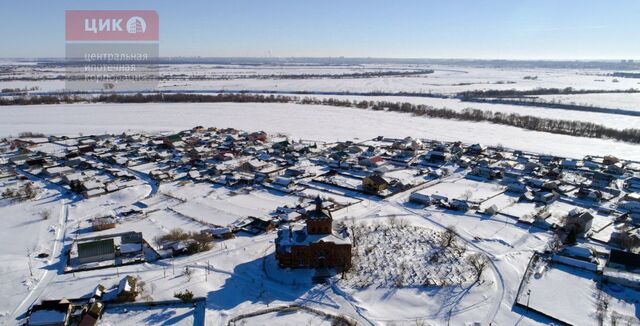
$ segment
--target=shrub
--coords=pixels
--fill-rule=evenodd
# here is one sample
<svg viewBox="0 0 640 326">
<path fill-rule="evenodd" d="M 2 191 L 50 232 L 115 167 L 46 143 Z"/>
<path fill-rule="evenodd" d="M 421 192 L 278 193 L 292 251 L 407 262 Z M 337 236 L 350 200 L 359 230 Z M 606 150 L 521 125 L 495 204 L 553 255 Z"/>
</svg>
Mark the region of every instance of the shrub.
<svg viewBox="0 0 640 326">
<path fill-rule="evenodd" d="M 182 291 L 180 292 L 174 293 L 174 297 L 186 303 L 189 303 L 193 301 L 194 293 L 187 289 L 183 292 Z"/>
</svg>

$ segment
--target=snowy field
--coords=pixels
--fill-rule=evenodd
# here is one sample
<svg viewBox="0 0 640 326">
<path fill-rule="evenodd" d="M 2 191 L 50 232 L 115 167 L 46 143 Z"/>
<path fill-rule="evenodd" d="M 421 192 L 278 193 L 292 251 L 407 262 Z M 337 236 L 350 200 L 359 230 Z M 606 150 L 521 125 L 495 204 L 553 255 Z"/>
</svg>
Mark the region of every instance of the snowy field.
<svg viewBox="0 0 640 326">
<path fill-rule="evenodd" d="M 544 118 L 577 121 L 590 122 L 603 125 L 609 127 L 622 129 L 631 127 L 636 125 L 640 125 L 640 117 L 616 114 L 576 111 L 541 107 L 501 104 L 466 102 L 456 98 L 438 98 L 403 96 L 366 96 L 344 95 L 301 95 L 289 94 L 289 96 L 296 96 L 302 98 L 329 99 L 335 99 L 355 101 L 375 101 L 397 103 L 410 103 L 418 105 L 427 105 L 436 108 L 444 108 L 457 111 L 461 111 L 468 108 L 494 112 L 532 116 Z M 622 96 L 630 96 L 626 101 L 627 106 L 635 106 L 635 109 L 640 110 L 640 99 L 639 94 L 597 94 L 600 95 L 608 95 L 613 98 L 621 99 Z M 610 104 L 602 107 L 607 108 L 627 108 L 625 107 L 617 107 L 614 101 Z M 593 102 L 604 104 L 607 100 L 600 102 Z M 587 97 L 589 95 L 574 95 Z M 591 104 L 591 102 L 587 101 L 584 103 Z"/>
<path fill-rule="evenodd" d="M 546 95 L 539 97 L 547 101 L 553 101 L 571 104 L 570 103 L 591 105 L 599 107 L 640 111 L 640 94 L 636 93 L 630 94 L 615 94 L 609 93 L 607 94 L 592 94 L 570 95 Z M 640 84 L 639 86 L 635 88 L 640 88 Z"/>
<path fill-rule="evenodd" d="M 640 152 L 637 145 L 610 140 L 594 139 L 528 131 L 513 127 L 495 125 L 487 123 L 478 123 L 417 117 L 400 113 L 372 111 L 314 105 L 217 103 L 203 104 L 87 104 L 4 107 L 0 124 L 0 136 L 16 135 L 24 131 L 42 132 L 49 134 L 64 134 L 122 132 L 127 130 L 146 131 L 175 131 L 191 128 L 197 125 L 220 127 L 231 127 L 247 130 L 262 130 L 273 133 L 282 132 L 296 138 L 332 141 L 358 138 L 367 139 L 382 135 L 389 137 L 419 137 L 447 141 L 478 142 L 488 145 L 498 145 L 536 152 L 580 158 L 587 154 L 600 155 L 613 155 L 632 160 L 640 160 Z"/>
<path fill-rule="evenodd" d="M 160 70 L 163 75 L 181 74 L 192 75 L 205 75 L 212 78 L 208 80 L 188 80 L 174 79 L 164 80 L 159 83 L 158 90 L 259 90 L 294 91 L 349 92 L 370 92 L 374 91 L 395 92 L 428 92 L 449 94 L 478 89 L 514 89 L 559 88 L 572 87 L 578 89 L 626 89 L 640 87 L 638 80 L 630 78 L 615 78 L 605 75 L 614 71 L 565 69 L 472 67 L 443 65 L 402 65 L 364 66 L 338 67 L 334 66 L 298 67 L 293 66 L 269 67 L 248 67 L 209 65 L 161 65 Z M 433 74 L 401 77 L 395 76 L 368 78 L 342 78 L 338 79 L 326 78 L 280 79 L 271 75 L 312 74 L 334 74 L 357 73 L 376 71 L 398 71 L 407 69 L 435 69 Z M 0 81 L 0 88 L 12 88 L 39 87 L 38 91 L 62 91 L 66 84 L 61 80 L 41 80 L 39 81 Z M 31 77 L 47 75 L 52 76 L 59 75 L 61 70 L 31 71 L 27 67 L 15 75 Z M 267 78 L 245 78 L 249 76 L 270 76 Z M 537 76 L 537 79 L 524 79 L 525 76 Z M 101 83 L 96 88 L 102 88 Z"/>
</svg>

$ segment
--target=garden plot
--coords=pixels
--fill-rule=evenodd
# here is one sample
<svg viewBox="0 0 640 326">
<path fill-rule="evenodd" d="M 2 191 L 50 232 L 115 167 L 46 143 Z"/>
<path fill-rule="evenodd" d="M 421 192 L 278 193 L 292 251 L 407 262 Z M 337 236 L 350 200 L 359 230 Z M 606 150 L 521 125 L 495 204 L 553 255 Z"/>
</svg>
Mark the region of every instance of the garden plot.
<svg viewBox="0 0 640 326">
<path fill-rule="evenodd" d="M 330 192 L 311 188 L 308 188 L 300 192 L 306 197 L 309 198 L 314 198 L 317 196 L 319 196 L 343 206 L 354 204 L 360 202 L 358 199 Z"/>
<path fill-rule="evenodd" d="M 213 185 L 206 183 L 190 183 L 182 184 L 178 182 L 172 182 L 174 183 L 162 184 L 160 187 L 160 192 L 169 196 L 177 198 L 185 201 L 193 199 L 200 198 L 207 196 L 225 196 L 229 194 L 230 190 L 218 185 Z"/>
<path fill-rule="evenodd" d="M 167 167 L 168 165 L 164 163 L 152 162 L 148 163 L 146 163 L 130 167 L 132 170 L 143 173 L 150 173 L 151 171 Z"/>
<path fill-rule="evenodd" d="M 37 152 L 42 152 L 48 155 L 59 156 L 64 156 L 66 153 L 67 148 L 64 146 L 59 144 L 47 142 L 45 143 L 41 143 L 36 145 L 31 148 L 32 151 Z"/>
<path fill-rule="evenodd" d="M 335 174 L 337 175 L 329 176 L 321 178 L 324 182 L 341 187 L 356 190 L 362 189 L 362 180 L 354 177 L 344 176 L 346 175 Z"/>
<path fill-rule="evenodd" d="M 183 305 L 177 304 L 174 306 L 132 306 L 134 305 L 124 306 L 108 307 L 102 316 L 100 324 L 105 326 L 128 325 L 194 325 L 195 317 L 195 308 L 191 305 Z"/>
<path fill-rule="evenodd" d="M 405 225 L 400 221 L 381 224 L 359 224 L 354 227 L 356 244 L 352 268 L 345 282 L 349 286 L 355 288 L 366 288 L 372 286 L 379 288 L 401 287 L 414 287 L 434 285 L 441 286 L 466 284 L 475 281 L 475 275 L 472 267 L 466 258 L 468 257 L 463 247 L 442 245 L 443 233 L 427 228 Z"/>
<path fill-rule="evenodd" d="M 497 208 L 499 212 L 513 205 L 518 202 L 518 197 L 505 194 L 501 194 L 491 198 L 483 202 L 480 206 L 481 209 L 487 209 L 493 206 Z"/>
<path fill-rule="evenodd" d="M 400 169 L 385 173 L 384 176 L 388 178 L 395 179 L 407 185 L 416 185 L 426 181 L 424 175 L 416 175 L 416 170 L 410 169 Z"/>
<path fill-rule="evenodd" d="M 207 228 L 207 225 L 199 223 L 187 218 L 181 216 L 170 210 L 164 209 L 166 210 L 160 210 L 152 213 L 147 216 L 148 220 L 159 227 L 167 233 L 174 229 L 181 229 L 187 232 L 198 232 L 203 229 Z"/>
<path fill-rule="evenodd" d="M 538 278 L 534 276 L 525 283 L 518 299 L 518 303 L 545 314 L 573 325 L 597 325 L 596 313 L 588 313 L 596 311 L 597 299 L 597 286 L 595 280 L 595 273 L 563 265 L 555 264 Z"/>
<path fill-rule="evenodd" d="M 88 219 L 80 221 L 70 232 L 77 234 L 82 238 L 86 237 L 101 236 L 114 234 L 118 234 L 126 232 L 142 232 L 143 238 L 153 245 L 155 238 L 165 235 L 170 229 L 159 223 L 153 218 L 139 216 L 137 217 L 131 217 L 124 219 L 118 219 L 118 222 L 114 228 L 98 231 L 92 231 L 92 224 Z"/>
<path fill-rule="evenodd" d="M 147 211 L 153 211 L 165 209 L 182 203 L 179 199 L 174 198 L 161 194 L 157 195 L 147 199 L 141 200 L 140 203 L 141 205 L 135 204 L 141 207 L 146 206 Z"/>
<path fill-rule="evenodd" d="M 499 194 L 504 191 L 504 187 L 494 184 L 465 179 L 459 179 L 451 182 L 444 181 L 418 192 L 429 196 L 438 195 L 446 197 L 450 200 L 457 199 L 467 200 L 476 203 L 480 203 L 490 198 Z"/>
<path fill-rule="evenodd" d="M 73 217 L 95 217 L 108 216 L 114 214 L 114 211 L 123 207 L 123 203 L 134 203 L 144 198 L 150 193 L 151 189 L 148 185 L 139 185 L 130 187 L 111 193 L 88 199 L 69 205 L 69 215 Z"/>
<path fill-rule="evenodd" d="M 226 226 L 238 220 L 251 216 L 260 217 L 269 216 L 274 212 L 277 207 L 285 205 L 294 206 L 297 202 L 297 197 L 278 195 L 273 192 L 259 190 L 246 193 L 242 193 L 235 195 L 228 194 L 223 196 L 212 196 L 190 200 L 182 204 L 173 207 L 172 209 L 186 217 L 220 226 Z"/>
<path fill-rule="evenodd" d="M 520 220 L 527 219 L 531 217 L 535 216 L 538 211 L 544 207 L 540 206 L 536 203 L 530 202 L 517 202 L 512 205 L 507 207 L 506 207 L 499 212 L 502 214 Z"/>
<path fill-rule="evenodd" d="M 303 310 L 293 310 L 291 311 L 281 311 L 271 312 L 251 317 L 241 319 L 236 323 L 239 325 L 271 325 L 294 326 L 300 325 L 329 326 L 334 325 L 331 318 L 319 315 Z"/>
</svg>

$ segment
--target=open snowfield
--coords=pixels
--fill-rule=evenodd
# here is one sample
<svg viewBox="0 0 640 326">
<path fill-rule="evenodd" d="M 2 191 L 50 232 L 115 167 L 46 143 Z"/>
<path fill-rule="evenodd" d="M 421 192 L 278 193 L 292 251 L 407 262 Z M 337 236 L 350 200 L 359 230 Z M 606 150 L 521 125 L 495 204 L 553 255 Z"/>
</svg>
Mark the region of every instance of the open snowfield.
<svg viewBox="0 0 640 326">
<path fill-rule="evenodd" d="M 211 80 L 184 80 L 174 79 L 164 80 L 159 83 L 158 90 L 250 90 L 293 91 L 349 92 L 370 92 L 374 91 L 395 92 L 428 92 L 448 94 L 477 89 L 511 89 L 558 88 L 572 87 L 578 89 L 626 89 L 639 87 L 638 80 L 631 78 L 617 78 L 619 82 L 614 82 L 615 78 L 604 75 L 613 71 L 561 69 L 472 67 L 444 65 L 400 65 L 369 66 L 364 68 L 357 66 L 338 67 L 334 66 L 297 67 L 293 66 L 270 67 L 209 65 L 161 65 L 160 70 L 163 75 L 181 74 L 210 76 Z M 334 79 L 328 78 L 280 79 L 276 77 L 262 78 L 237 78 L 251 76 L 265 76 L 293 74 L 334 74 L 357 73 L 376 71 L 396 71 L 404 69 L 435 69 L 433 74 L 403 77 L 347 78 Z M 64 91 L 65 84 L 63 80 L 42 80 L 38 81 L 0 81 L 0 88 L 39 87 L 38 91 Z M 34 73 L 39 76 L 46 74 L 53 76 L 59 75 L 62 71 L 53 70 L 33 72 L 26 68 L 17 75 L 32 77 Z M 525 76 L 537 76 L 537 79 L 524 79 Z M 97 89 L 101 88 L 103 84 L 98 84 Z M 218 79 L 223 76 L 229 79 Z"/>
<path fill-rule="evenodd" d="M 410 136 L 449 141 L 478 142 L 488 145 L 501 144 L 506 147 L 578 158 L 587 154 L 600 155 L 613 155 L 632 160 L 640 160 L 640 152 L 637 145 L 610 140 L 595 139 L 528 131 L 517 128 L 490 124 L 415 117 L 407 114 L 383 112 L 313 105 L 216 103 L 202 104 L 161 104 L 151 103 L 147 104 L 87 104 L 4 107 L 0 127 L 0 136 L 16 135 L 24 131 L 63 134 L 121 132 L 129 130 L 144 131 L 173 131 L 187 129 L 197 125 L 220 127 L 231 127 L 248 130 L 262 130 L 273 133 L 282 132 L 296 138 L 330 141 L 359 138 L 366 139 L 382 135 L 389 137 L 402 137 Z"/>
<path fill-rule="evenodd" d="M 571 103 L 592 105 L 599 107 L 640 111 L 640 94 L 636 93 L 630 94 L 621 93 L 623 94 L 604 93 L 606 94 L 591 94 L 569 95 L 546 95 L 539 97 L 547 101 L 554 101 L 562 103 Z"/>
<path fill-rule="evenodd" d="M 467 102 L 454 98 L 437 98 L 402 96 L 365 96 L 343 95 L 300 95 L 290 94 L 301 98 L 334 99 L 357 101 L 364 101 L 397 102 L 427 105 L 437 108 L 444 108 L 459 111 L 469 108 L 486 111 L 533 116 L 543 118 L 590 122 L 614 128 L 622 129 L 640 125 L 640 117 L 636 116 L 567 110 L 552 108 L 515 105 Z M 587 95 L 568 95 L 569 98 L 578 97 L 577 103 L 597 106 L 606 108 L 640 110 L 640 94 L 592 94 L 595 96 Z M 624 104 L 618 107 L 615 101 L 619 101 Z M 584 96 L 584 101 L 580 101 L 578 96 Z M 561 100 L 562 103 L 571 103 L 571 101 Z M 606 98 L 612 98 L 611 102 L 607 102 Z M 600 98 L 594 95 L 607 95 Z M 596 99 L 592 103 L 591 99 Z"/>
</svg>

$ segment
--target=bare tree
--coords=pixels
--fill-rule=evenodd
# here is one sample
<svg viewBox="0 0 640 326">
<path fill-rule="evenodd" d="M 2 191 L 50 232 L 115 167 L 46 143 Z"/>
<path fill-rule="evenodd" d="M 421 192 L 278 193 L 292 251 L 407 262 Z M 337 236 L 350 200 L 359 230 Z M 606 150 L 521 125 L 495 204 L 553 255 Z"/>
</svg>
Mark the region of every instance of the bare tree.
<svg viewBox="0 0 640 326">
<path fill-rule="evenodd" d="M 475 283 L 479 282 L 484 271 L 487 267 L 489 262 L 487 257 L 484 255 L 480 253 L 470 255 L 467 259 L 468 263 L 470 264 L 473 269 L 475 277 Z"/>
<path fill-rule="evenodd" d="M 444 231 L 441 235 L 441 239 L 440 243 L 441 247 L 446 248 L 448 248 L 452 246 L 455 242 L 457 237 L 457 234 L 454 226 L 447 226 Z"/>
<path fill-rule="evenodd" d="M 402 218 L 398 218 L 397 222 L 397 226 L 400 228 L 404 228 L 408 226 L 409 224 L 409 223 L 406 219 Z"/>
<path fill-rule="evenodd" d="M 387 217 L 388 222 L 391 227 L 396 226 L 397 222 L 398 219 L 396 215 L 391 215 Z"/>
</svg>

